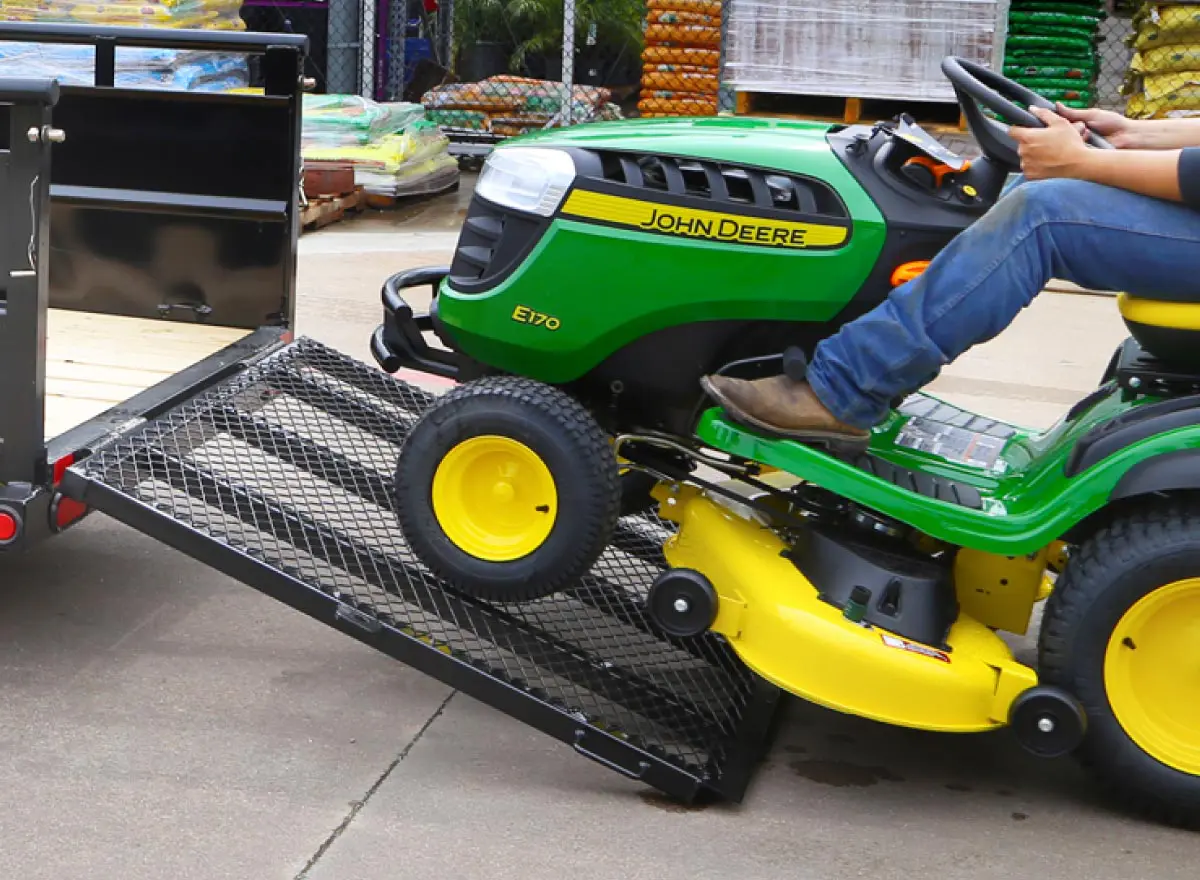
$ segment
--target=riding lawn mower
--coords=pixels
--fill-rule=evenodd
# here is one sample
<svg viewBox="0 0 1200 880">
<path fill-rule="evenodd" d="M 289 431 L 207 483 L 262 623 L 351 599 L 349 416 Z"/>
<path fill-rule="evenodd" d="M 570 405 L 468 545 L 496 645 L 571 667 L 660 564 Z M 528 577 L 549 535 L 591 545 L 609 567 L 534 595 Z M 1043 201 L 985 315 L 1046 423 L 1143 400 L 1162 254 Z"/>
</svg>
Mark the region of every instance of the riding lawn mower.
<svg viewBox="0 0 1200 880">
<path fill-rule="evenodd" d="M 757 674 L 799 698 L 880 722 L 931 731 L 969 733 L 1008 727 L 1023 746 L 1043 758 L 1072 754 L 1128 805 L 1170 823 L 1200 820 L 1200 303 L 1116 297 L 1129 333 L 1093 391 L 1048 429 L 1034 431 L 971 413 L 918 389 L 901 400 L 863 447 L 802 443 L 739 424 L 704 396 L 704 374 L 801 376 L 814 345 L 883 300 L 993 205 L 1021 161 L 1005 124 L 1043 126 L 1027 108 L 1051 103 L 981 65 L 951 57 L 942 62 L 981 154 L 969 160 L 949 151 L 907 116 L 871 125 L 724 117 L 630 120 L 539 132 L 498 145 L 485 163 L 451 265 L 401 272 L 384 285 L 385 317 L 371 344 L 384 371 L 417 370 L 457 382 L 412 426 L 394 474 L 399 526 L 419 559 L 454 589 L 491 603 L 522 604 L 571 587 L 599 559 L 619 518 L 652 509 L 677 527 L 663 549 L 668 565 L 647 594 L 646 611 L 670 638 L 715 633 Z M 1017 660 L 1002 633 L 1024 636 L 1044 600 L 1035 668 Z M 434 292 L 430 309 L 414 312 L 405 291 L 424 285 Z M 1110 148 L 1096 133 L 1085 133 L 1092 148 Z"/>
</svg>

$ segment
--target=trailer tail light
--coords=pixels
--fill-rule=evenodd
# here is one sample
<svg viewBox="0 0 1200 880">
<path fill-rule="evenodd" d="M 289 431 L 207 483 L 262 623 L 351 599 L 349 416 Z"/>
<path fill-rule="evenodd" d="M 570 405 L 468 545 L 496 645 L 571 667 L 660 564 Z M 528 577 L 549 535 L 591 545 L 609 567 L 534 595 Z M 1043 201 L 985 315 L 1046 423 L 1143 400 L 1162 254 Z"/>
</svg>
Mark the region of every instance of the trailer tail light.
<svg viewBox="0 0 1200 880">
<path fill-rule="evenodd" d="M 15 540 L 20 531 L 20 520 L 16 515 L 6 510 L 0 510 L 0 544 L 7 544 Z"/>
</svg>

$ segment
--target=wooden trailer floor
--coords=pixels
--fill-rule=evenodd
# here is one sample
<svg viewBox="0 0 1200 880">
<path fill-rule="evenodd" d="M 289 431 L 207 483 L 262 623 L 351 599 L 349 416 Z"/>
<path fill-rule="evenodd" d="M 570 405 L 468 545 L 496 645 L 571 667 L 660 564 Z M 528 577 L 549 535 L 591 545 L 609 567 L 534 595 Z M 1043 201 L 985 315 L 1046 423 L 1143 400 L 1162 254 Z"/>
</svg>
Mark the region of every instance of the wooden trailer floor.
<svg viewBox="0 0 1200 880">
<path fill-rule="evenodd" d="M 249 330 L 51 309 L 48 315 L 46 370 L 46 439 L 52 439 L 248 335 Z"/>
</svg>

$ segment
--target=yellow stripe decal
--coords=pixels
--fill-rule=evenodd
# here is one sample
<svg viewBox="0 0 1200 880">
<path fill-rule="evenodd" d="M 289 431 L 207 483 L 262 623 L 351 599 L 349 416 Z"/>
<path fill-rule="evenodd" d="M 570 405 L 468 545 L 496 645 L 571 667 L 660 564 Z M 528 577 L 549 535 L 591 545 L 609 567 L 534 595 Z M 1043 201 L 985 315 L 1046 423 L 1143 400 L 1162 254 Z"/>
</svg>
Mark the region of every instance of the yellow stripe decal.
<svg viewBox="0 0 1200 880">
<path fill-rule="evenodd" d="M 769 219 L 668 205 L 583 190 L 575 190 L 564 205 L 563 214 L 574 218 L 597 221 L 644 231 L 695 239 L 795 249 L 836 247 L 847 240 L 850 230 L 845 227 Z"/>
</svg>

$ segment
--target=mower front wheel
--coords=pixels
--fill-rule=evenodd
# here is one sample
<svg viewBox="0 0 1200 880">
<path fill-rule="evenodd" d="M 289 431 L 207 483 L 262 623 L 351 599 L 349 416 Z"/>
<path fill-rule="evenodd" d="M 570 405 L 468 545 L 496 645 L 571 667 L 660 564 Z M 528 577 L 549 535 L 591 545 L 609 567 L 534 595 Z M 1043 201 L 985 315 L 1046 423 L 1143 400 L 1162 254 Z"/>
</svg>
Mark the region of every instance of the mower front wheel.
<svg viewBox="0 0 1200 880">
<path fill-rule="evenodd" d="M 465 594 L 496 603 L 531 601 L 566 589 L 585 575 L 604 550 L 620 515 L 621 497 L 618 466 L 605 433 L 582 405 L 560 390 L 532 380 L 512 377 L 491 377 L 454 388 L 429 409 L 411 430 L 398 457 L 395 486 L 399 524 L 413 551 L 434 574 Z"/>
<path fill-rule="evenodd" d="M 1162 499 L 1154 506 L 1123 513 L 1091 537 L 1072 555 L 1047 602 L 1039 645 L 1041 680 L 1075 695 L 1087 717 L 1087 732 L 1077 753 L 1080 762 L 1124 803 L 1144 815 L 1176 825 L 1200 826 L 1200 503 Z"/>
</svg>

